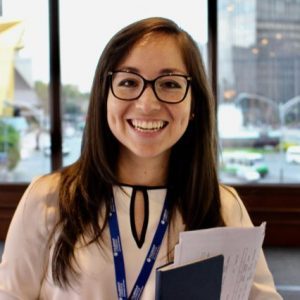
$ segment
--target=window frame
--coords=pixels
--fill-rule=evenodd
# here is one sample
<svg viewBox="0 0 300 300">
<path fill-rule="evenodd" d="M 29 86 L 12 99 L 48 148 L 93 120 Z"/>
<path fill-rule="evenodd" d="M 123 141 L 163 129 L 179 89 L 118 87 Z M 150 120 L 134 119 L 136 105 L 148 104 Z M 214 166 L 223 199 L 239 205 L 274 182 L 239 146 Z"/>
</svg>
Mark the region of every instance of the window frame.
<svg viewBox="0 0 300 300">
<path fill-rule="evenodd" d="M 239 194 L 248 210 L 251 217 L 256 226 L 265 220 L 267 222 L 266 237 L 264 245 L 273 246 L 300 246 L 300 235 L 298 234 L 300 230 L 300 184 L 292 184 L 246 185 L 233 185 Z M 59 10 L 59 0 L 49 0 L 49 18 L 50 62 L 50 81 L 49 85 L 51 124 L 51 164 L 52 170 L 59 170 L 62 166 L 62 135 L 60 89 L 61 73 L 60 75 Z M 9 224 L 18 203 L 29 183 L 10 183 L 8 184 L 0 184 L 0 240 L 4 240 L 8 229 Z M 207 0 L 208 14 L 208 53 L 209 57 L 208 74 L 216 97 L 218 72 L 217 67 L 217 53 L 218 41 L 217 28 L 218 0 Z"/>
</svg>

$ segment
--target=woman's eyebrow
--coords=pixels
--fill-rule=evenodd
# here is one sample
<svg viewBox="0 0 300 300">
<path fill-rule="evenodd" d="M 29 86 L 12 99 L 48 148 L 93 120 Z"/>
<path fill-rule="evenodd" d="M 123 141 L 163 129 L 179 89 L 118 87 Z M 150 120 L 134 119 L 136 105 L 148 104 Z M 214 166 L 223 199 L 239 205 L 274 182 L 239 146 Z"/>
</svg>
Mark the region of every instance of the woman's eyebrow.
<svg viewBox="0 0 300 300">
<path fill-rule="evenodd" d="M 131 72 L 140 73 L 140 70 L 134 67 L 125 66 L 121 66 L 121 67 L 117 69 L 120 71 L 124 71 Z"/>
<path fill-rule="evenodd" d="M 177 68 L 166 68 L 159 71 L 161 72 L 158 73 L 162 74 L 166 74 L 175 73 L 183 74 L 187 73 Z"/>
<path fill-rule="evenodd" d="M 164 68 L 158 71 L 158 73 L 159 75 L 174 74 L 174 73 L 179 74 L 186 74 L 186 71 L 180 70 L 182 69 L 174 68 Z M 135 67 L 128 66 L 124 65 L 117 69 L 117 70 L 122 71 L 128 72 L 132 72 L 136 73 L 141 74 L 141 70 Z"/>
</svg>

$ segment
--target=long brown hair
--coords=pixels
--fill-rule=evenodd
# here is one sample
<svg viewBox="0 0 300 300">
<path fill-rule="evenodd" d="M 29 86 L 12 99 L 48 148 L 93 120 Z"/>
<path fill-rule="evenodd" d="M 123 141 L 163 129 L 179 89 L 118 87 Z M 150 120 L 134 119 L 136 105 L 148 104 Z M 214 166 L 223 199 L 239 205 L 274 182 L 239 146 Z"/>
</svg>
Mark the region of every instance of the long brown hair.
<svg viewBox="0 0 300 300">
<path fill-rule="evenodd" d="M 191 88 L 192 92 L 192 112 L 194 116 L 182 138 L 173 146 L 170 159 L 167 182 L 168 188 L 172 190 L 173 198 L 171 213 L 176 209 L 180 211 L 187 230 L 213 227 L 224 225 L 220 211 L 220 202 L 219 187 L 217 175 L 215 121 L 215 101 L 208 83 L 204 67 L 198 47 L 190 35 L 179 27 L 173 21 L 163 18 L 149 18 L 134 23 L 121 30 L 109 41 L 100 58 L 97 66 L 92 87 L 86 124 L 83 137 L 81 155 L 77 162 L 61 170 L 61 176 L 59 198 L 59 221 L 54 231 L 59 233 L 55 245 L 52 263 L 52 273 L 54 281 L 61 286 L 69 284 L 67 271 L 75 272 L 71 262 L 74 257 L 74 246 L 79 237 L 85 234 L 91 238 L 87 243 L 96 242 L 100 244 L 103 231 L 106 226 L 112 192 L 112 186 L 119 183 L 116 177 L 116 164 L 118 160 L 119 145 L 109 128 L 107 121 L 107 98 L 109 89 L 108 72 L 113 71 L 134 45 L 147 34 L 160 34 L 171 35 L 176 38 L 189 74 L 192 78 Z M 101 209 L 105 212 L 103 222 L 99 226 L 99 213 Z"/>
</svg>

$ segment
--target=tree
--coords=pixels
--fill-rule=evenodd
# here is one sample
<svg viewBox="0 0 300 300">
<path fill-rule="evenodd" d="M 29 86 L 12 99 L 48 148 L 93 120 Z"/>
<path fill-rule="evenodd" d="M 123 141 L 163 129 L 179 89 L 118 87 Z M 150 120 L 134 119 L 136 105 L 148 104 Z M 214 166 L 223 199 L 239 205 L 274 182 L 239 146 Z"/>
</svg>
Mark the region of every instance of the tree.
<svg viewBox="0 0 300 300">
<path fill-rule="evenodd" d="M 49 113 L 49 91 L 48 84 L 45 83 L 41 81 L 36 81 L 35 84 L 35 90 L 37 94 L 39 99 L 40 99 L 41 103 L 40 103 L 43 108 L 44 111 L 46 115 Z"/>
<path fill-rule="evenodd" d="M 19 133 L 13 126 L 5 124 L 4 122 L 0 120 L 0 151 L 6 159 L 6 165 L 9 171 L 15 168 L 18 163 L 20 159 L 20 148 L 19 150 L 20 135 Z"/>
</svg>

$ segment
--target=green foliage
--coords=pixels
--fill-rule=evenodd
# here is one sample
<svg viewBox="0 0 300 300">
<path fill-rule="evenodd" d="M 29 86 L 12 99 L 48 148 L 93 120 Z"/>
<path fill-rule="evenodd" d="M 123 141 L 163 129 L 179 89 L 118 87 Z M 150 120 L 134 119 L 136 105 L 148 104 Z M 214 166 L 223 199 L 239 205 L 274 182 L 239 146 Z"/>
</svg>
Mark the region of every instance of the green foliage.
<svg viewBox="0 0 300 300">
<path fill-rule="evenodd" d="M 76 85 L 67 84 L 62 86 L 62 99 L 65 101 L 76 101 L 76 100 L 81 98 L 82 97 L 82 93 L 81 93 Z"/>
<path fill-rule="evenodd" d="M 0 152 L 5 153 L 7 153 L 8 162 L 7 165 L 8 169 L 11 170 L 15 168 L 18 163 L 20 159 L 20 154 L 19 145 L 20 137 L 19 133 L 14 127 L 10 125 L 6 125 L 5 123 L 0 121 Z"/>
<path fill-rule="evenodd" d="M 48 114 L 49 110 L 49 91 L 48 84 L 44 83 L 41 81 L 36 81 L 34 86 L 37 95 L 40 100 L 40 104 L 42 107 L 45 113 Z"/>
<path fill-rule="evenodd" d="M 67 102 L 64 107 L 64 113 L 66 114 L 75 115 L 79 115 L 81 112 L 81 110 L 78 104 L 77 106 L 75 103 Z"/>
<path fill-rule="evenodd" d="M 81 106 L 83 102 L 87 102 L 89 99 L 89 93 L 83 93 L 79 90 L 78 86 L 70 84 L 66 84 L 61 86 L 61 96 L 63 111 L 63 113 L 72 115 L 81 114 Z M 47 114 L 49 111 L 49 85 L 41 81 L 35 81 L 35 90 L 37 94 L 39 99 L 41 100 L 41 104 Z"/>
<path fill-rule="evenodd" d="M 47 102 L 49 98 L 48 85 L 49 84 L 46 84 L 41 81 L 36 81 L 35 84 L 35 90 L 39 98 L 40 99 L 46 102 Z"/>
</svg>

